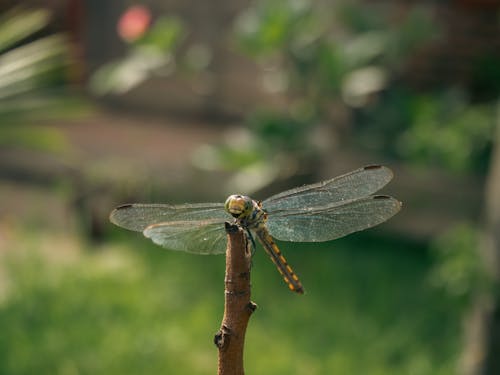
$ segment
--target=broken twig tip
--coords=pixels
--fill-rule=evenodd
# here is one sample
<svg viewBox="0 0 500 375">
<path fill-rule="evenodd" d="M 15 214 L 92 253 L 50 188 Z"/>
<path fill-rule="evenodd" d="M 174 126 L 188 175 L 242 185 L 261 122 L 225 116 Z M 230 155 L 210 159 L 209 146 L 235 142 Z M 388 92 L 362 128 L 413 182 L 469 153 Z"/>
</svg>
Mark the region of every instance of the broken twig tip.
<svg viewBox="0 0 500 375">
<path fill-rule="evenodd" d="M 236 224 L 228 222 L 225 222 L 225 229 L 226 233 L 230 234 L 232 233 L 236 233 L 239 231 L 240 227 Z"/>
</svg>

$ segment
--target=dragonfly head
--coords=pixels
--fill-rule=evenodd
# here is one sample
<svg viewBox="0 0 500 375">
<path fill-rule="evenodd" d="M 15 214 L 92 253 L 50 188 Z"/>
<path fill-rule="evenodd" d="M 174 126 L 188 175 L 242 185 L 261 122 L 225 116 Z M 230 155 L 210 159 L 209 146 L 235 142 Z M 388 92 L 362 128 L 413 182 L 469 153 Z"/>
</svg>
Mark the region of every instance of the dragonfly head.
<svg viewBox="0 0 500 375">
<path fill-rule="evenodd" d="M 238 219 L 244 218 L 250 215 L 253 209 L 253 202 L 251 198 L 247 196 L 239 195 L 232 195 L 227 198 L 225 205 L 225 210 L 234 217 Z"/>
</svg>

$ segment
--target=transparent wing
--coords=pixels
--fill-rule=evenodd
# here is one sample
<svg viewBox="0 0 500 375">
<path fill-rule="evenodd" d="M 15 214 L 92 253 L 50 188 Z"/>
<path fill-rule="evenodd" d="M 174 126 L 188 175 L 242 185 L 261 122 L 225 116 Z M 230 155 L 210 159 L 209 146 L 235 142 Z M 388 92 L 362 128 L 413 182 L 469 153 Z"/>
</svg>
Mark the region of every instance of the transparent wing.
<svg viewBox="0 0 500 375">
<path fill-rule="evenodd" d="M 214 220 L 200 221 L 195 224 L 191 221 L 170 222 L 154 224 L 146 228 L 143 233 L 146 237 L 151 238 L 153 242 L 169 249 L 199 254 L 218 254 L 225 253 L 227 240 L 226 233 L 224 227 L 224 221 L 216 219 Z"/>
<path fill-rule="evenodd" d="M 197 226 L 199 221 L 203 222 L 209 220 L 219 220 L 223 222 L 231 218 L 230 215 L 225 212 L 223 203 L 200 203 L 198 204 L 183 204 L 179 205 L 157 204 L 128 204 L 120 206 L 113 210 L 110 215 L 110 221 L 116 225 L 126 229 L 141 232 L 149 226 L 154 224 L 171 222 L 192 222 L 192 226 Z"/>
<path fill-rule="evenodd" d="M 336 202 L 340 203 L 368 196 L 379 190 L 384 186 L 392 179 L 393 175 L 392 171 L 388 168 L 383 166 L 374 165 L 372 166 L 367 166 L 329 180 L 288 190 L 273 196 L 263 201 L 263 207 L 269 214 L 283 210 L 288 210 L 301 209 L 309 207 L 321 207 L 330 206 Z"/>
<path fill-rule="evenodd" d="M 126 229 L 141 232 L 156 243 L 169 249 L 190 252 L 200 254 L 213 254 L 224 253 L 226 248 L 226 236 L 224 228 L 224 222 L 231 219 L 230 215 L 226 213 L 222 203 L 203 203 L 199 204 L 170 205 L 166 204 L 129 204 L 118 207 L 110 213 L 110 221 L 115 224 Z"/>
<path fill-rule="evenodd" d="M 401 202 L 391 197 L 382 195 L 377 195 L 348 201 L 339 204 L 331 205 L 320 208 L 307 208 L 284 211 L 275 214 L 269 213 L 267 224 L 268 229 L 271 235 L 279 240 L 301 242 L 318 242 L 332 240 L 354 232 L 366 229 L 382 223 L 397 213 L 401 207 Z"/>
</svg>

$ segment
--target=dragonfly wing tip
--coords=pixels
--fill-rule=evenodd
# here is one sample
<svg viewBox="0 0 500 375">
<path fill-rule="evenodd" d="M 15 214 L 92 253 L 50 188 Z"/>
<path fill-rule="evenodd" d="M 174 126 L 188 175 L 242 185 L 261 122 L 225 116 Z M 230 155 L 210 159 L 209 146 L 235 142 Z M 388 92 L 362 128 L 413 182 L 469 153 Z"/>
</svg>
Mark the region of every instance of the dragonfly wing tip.
<svg viewBox="0 0 500 375">
<path fill-rule="evenodd" d="M 368 165 L 362 168 L 365 170 L 371 170 L 383 168 L 383 166 L 382 165 L 375 164 L 371 165 Z"/>
</svg>

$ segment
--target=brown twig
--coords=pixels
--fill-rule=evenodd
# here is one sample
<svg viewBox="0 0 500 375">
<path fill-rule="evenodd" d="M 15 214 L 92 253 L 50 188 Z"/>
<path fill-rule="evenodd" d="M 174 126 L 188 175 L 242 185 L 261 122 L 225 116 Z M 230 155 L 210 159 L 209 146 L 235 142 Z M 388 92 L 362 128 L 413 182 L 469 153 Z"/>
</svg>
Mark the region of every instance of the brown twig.
<svg viewBox="0 0 500 375">
<path fill-rule="evenodd" d="M 246 328 L 251 315 L 257 306 L 250 299 L 251 290 L 250 283 L 251 250 L 248 245 L 246 236 L 242 228 L 238 226 L 226 223 L 226 230 L 228 237 L 228 242 L 226 254 L 225 293 L 225 304 L 223 320 L 219 331 L 214 338 L 214 342 L 218 349 L 218 375 L 244 375 L 243 360 L 243 351 Z"/>
</svg>

